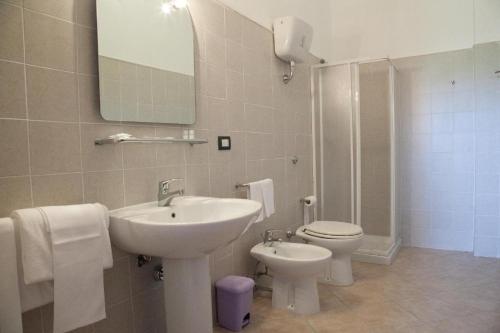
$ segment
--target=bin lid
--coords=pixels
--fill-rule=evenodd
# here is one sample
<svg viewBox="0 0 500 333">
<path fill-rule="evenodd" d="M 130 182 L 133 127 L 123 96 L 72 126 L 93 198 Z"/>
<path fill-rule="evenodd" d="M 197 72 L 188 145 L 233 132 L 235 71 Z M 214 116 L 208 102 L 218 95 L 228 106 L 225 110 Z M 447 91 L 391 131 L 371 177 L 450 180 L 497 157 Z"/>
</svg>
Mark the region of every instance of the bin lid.
<svg viewBox="0 0 500 333">
<path fill-rule="evenodd" d="M 227 276 L 223 278 L 216 281 L 215 285 L 218 290 L 222 290 L 224 291 L 238 294 L 243 293 L 248 291 L 254 287 L 255 283 L 251 278 L 240 276 Z"/>
</svg>

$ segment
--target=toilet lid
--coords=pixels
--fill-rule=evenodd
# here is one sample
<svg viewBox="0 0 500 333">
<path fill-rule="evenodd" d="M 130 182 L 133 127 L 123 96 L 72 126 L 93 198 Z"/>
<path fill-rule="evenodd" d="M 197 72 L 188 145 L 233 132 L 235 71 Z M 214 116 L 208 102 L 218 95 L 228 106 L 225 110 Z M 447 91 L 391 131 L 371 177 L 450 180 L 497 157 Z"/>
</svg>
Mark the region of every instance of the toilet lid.
<svg viewBox="0 0 500 333">
<path fill-rule="evenodd" d="M 316 234 L 320 236 L 345 236 L 356 236 L 362 234 L 363 232 L 360 226 L 354 224 L 342 222 L 330 221 L 317 221 L 307 225 L 304 227 L 303 231 L 312 235 Z"/>
</svg>

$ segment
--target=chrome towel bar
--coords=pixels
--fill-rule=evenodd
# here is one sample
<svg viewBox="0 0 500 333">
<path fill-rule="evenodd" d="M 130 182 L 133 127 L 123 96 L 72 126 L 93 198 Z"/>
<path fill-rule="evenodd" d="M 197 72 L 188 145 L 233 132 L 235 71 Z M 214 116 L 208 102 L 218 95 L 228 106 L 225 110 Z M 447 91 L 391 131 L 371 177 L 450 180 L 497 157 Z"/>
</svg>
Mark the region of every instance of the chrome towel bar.
<svg viewBox="0 0 500 333">
<path fill-rule="evenodd" d="M 115 144 L 124 143 L 188 143 L 192 145 L 197 144 L 205 144 L 209 141 L 205 139 L 179 139 L 171 137 L 153 137 L 137 138 L 132 136 L 126 137 L 121 137 L 112 136 L 105 138 L 99 138 L 95 139 L 95 145 Z"/>
</svg>

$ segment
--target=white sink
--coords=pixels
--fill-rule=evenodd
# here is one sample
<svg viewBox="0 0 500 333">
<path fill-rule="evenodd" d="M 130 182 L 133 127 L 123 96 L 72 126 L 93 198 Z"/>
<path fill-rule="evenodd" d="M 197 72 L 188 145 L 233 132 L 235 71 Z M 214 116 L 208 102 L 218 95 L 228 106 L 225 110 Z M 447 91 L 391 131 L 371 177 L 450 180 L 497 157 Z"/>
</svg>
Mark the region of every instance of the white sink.
<svg viewBox="0 0 500 333">
<path fill-rule="evenodd" d="M 195 258 L 209 254 L 218 248 L 226 245 L 238 238 L 249 223 L 256 218 L 261 208 L 261 204 L 255 201 L 239 199 L 222 199 L 202 197 L 180 197 L 173 200 L 170 207 L 158 207 L 156 202 L 132 206 L 111 212 L 111 218 L 110 231 L 112 239 L 117 246 L 132 253 L 137 253 L 172 259 Z"/>
<path fill-rule="evenodd" d="M 165 274 L 165 302 L 167 321 L 167 329 L 169 333 L 212 333 L 211 292 L 208 255 L 218 248 L 224 246 L 237 239 L 249 225 L 255 221 L 259 214 L 262 206 L 258 202 L 242 199 L 225 199 L 202 197 L 179 197 L 174 199 L 169 207 L 158 207 L 156 202 L 137 205 L 115 210 L 110 213 L 110 235 L 113 243 L 120 248 L 132 253 L 162 257 Z"/>
</svg>

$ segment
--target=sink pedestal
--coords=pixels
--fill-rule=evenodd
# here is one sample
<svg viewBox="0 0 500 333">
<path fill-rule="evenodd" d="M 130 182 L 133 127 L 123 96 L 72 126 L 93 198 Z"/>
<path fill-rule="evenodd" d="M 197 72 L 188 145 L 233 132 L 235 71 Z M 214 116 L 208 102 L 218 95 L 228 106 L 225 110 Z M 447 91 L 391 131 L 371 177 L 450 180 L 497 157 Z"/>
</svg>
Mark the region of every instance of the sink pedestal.
<svg viewBox="0 0 500 333">
<path fill-rule="evenodd" d="M 163 266 L 165 270 L 164 289 L 165 305 L 167 329 L 168 333 L 213 333 L 212 310 L 211 285 L 209 262 L 209 256 L 204 257 L 191 259 L 163 259 Z"/>
</svg>

